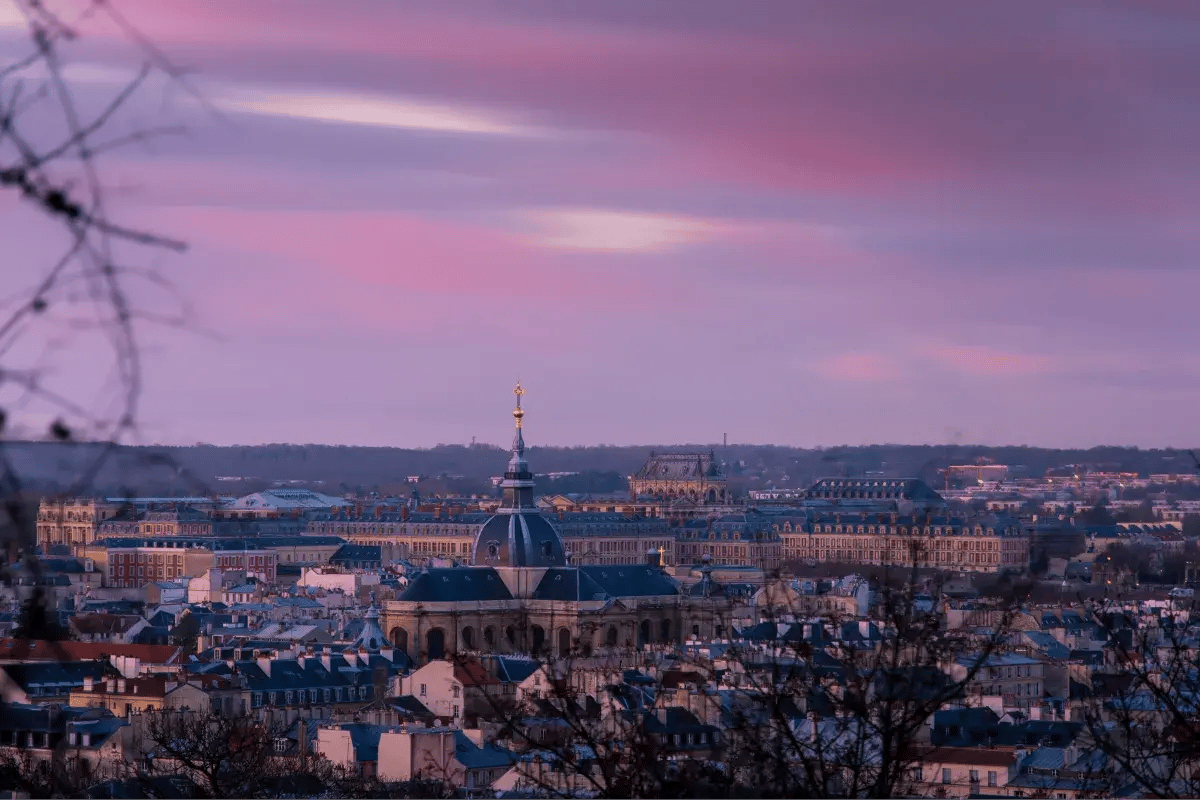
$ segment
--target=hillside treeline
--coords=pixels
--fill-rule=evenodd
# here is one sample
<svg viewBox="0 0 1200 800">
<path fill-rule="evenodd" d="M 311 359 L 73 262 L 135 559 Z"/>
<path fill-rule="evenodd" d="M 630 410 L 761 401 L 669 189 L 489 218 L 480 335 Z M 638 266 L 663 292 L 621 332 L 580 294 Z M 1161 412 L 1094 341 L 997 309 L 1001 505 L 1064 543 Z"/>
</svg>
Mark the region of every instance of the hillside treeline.
<svg viewBox="0 0 1200 800">
<path fill-rule="evenodd" d="M 509 454 L 504 448 L 488 445 L 446 445 L 428 449 L 280 444 L 221 446 L 199 444 L 192 446 L 123 447 L 105 462 L 92 483 L 100 492 L 237 493 L 285 482 L 321 486 L 330 492 L 365 491 L 396 493 L 418 476 L 423 492 L 491 491 L 489 479 L 502 473 Z M 1196 468 L 1188 452 L 1101 446 L 1086 450 L 1061 450 L 1016 446 L 995 447 L 956 445 L 876 445 L 812 449 L 767 445 L 733 445 L 532 447 L 527 454 L 537 473 L 581 473 L 577 478 L 543 479 L 547 489 L 562 491 L 611 491 L 644 463 L 652 451 L 714 451 L 727 466 L 732 481 L 739 489 L 760 486 L 803 486 L 820 477 L 878 475 L 890 477 L 915 476 L 941 486 L 939 471 L 951 464 L 971 463 L 984 458 L 1012 466 L 1014 475 L 1036 477 L 1069 464 L 1096 470 L 1137 472 L 1143 475 L 1162 472 L 1188 472 Z M 8 442 L 5 450 L 28 491 L 67 491 L 100 446 L 70 443 Z"/>
</svg>

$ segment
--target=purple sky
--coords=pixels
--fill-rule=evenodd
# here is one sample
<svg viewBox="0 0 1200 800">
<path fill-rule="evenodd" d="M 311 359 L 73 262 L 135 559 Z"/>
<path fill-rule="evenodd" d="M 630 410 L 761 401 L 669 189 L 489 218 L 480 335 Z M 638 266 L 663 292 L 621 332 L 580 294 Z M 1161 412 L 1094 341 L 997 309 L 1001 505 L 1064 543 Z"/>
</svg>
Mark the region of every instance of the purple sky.
<svg viewBox="0 0 1200 800">
<path fill-rule="evenodd" d="M 733 442 L 810 445 L 950 441 L 1058 446 L 1194 444 L 1200 404 L 1200 257 L 1200 6 L 1184 2 L 754 2 L 750 0 L 607 0 L 601 3 L 300 0 L 112 0 L 188 74 L 215 114 L 177 87 L 149 85 L 116 126 L 184 123 L 188 135 L 110 154 L 104 174 L 122 218 L 190 242 L 188 255 L 131 254 L 170 278 L 195 308 L 186 331 L 148 326 L 142 437 L 146 441 L 236 443 L 280 441 L 415 446 L 507 438 L 511 384 L 518 373 L 526 385 L 531 444 Z M 100 103 L 131 68 L 129 45 L 100 17 L 71 51 L 73 76 Z M 60 242 L 0 197 L 0 237 L 21 243 L 4 269 L 25 276 L 24 259 L 46 258 Z M 103 388 L 102 362 L 76 341 L 55 374 L 65 389 Z M 0 55 L 17 53 L 19 31 L 0 0 Z M 145 286 L 143 306 L 166 302 Z"/>
</svg>

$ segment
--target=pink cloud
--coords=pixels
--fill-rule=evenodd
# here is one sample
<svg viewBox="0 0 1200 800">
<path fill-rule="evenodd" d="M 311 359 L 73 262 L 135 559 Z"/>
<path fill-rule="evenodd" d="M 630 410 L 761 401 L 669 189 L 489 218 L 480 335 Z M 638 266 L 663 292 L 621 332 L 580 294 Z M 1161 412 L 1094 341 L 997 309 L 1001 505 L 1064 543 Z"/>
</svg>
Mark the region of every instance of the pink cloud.
<svg viewBox="0 0 1200 800">
<path fill-rule="evenodd" d="M 619 299 L 624 307 L 650 307 L 667 299 L 673 281 L 670 267 L 656 276 L 642 261 L 560 257 L 523 241 L 520 236 L 488 227 L 432 219 L 396 212 L 191 208 L 175 208 L 156 213 L 163 226 L 192 241 L 240 255 L 250 267 L 258 257 L 265 257 L 304 268 L 274 301 L 285 302 L 287 293 L 323 293 L 316 281 L 349 282 L 383 291 L 402 290 L 411 302 L 413 296 L 517 298 L 543 302 L 568 301 L 580 307 L 606 306 Z M 627 289 L 636 280 L 637 292 Z"/>
<path fill-rule="evenodd" d="M 956 26 L 903 22 L 883 13 L 867 24 L 851 23 L 837 14 L 791 15 L 780 5 L 778 31 L 649 29 L 521 18 L 447 6 L 430 12 L 404 7 L 269 3 L 255 10 L 255 25 L 230 25 L 245 9 L 237 3 L 209 3 L 202 8 L 157 0 L 130 4 L 126 13 L 165 46 L 197 45 L 235 56 L 229 67 L 214 59 L 212 66 L 225 72 L 265 52 L 318 53 L 328 58 L 372 56 L 387 88 L 536 109 L 583 127 L 640 131 L 666 138 L 673 169 L 714 179 L 771 186 L 862 191 L 866 187 L 974 178 L 1049 157 L 1069 163 L 1127 152 L 1129 143 L 1119 126 L 1102 124 L 1104 116 L 1120 111 L 1119 101 L 1095 93 L 1107 87 L 1136 93 L 1141 53 L 1126 41 L 1063 22 L 1054 36 L 1020 35 L 998 47 L 948 36 Z M 1012 15 L 979 13 L 958 24 L 1009 27 Z M 865 47 L 847 46 L 851 38 L 866 38 Z M 417 68 L 420 79 L 405 79 L 408 68 Z"/>
</svg>

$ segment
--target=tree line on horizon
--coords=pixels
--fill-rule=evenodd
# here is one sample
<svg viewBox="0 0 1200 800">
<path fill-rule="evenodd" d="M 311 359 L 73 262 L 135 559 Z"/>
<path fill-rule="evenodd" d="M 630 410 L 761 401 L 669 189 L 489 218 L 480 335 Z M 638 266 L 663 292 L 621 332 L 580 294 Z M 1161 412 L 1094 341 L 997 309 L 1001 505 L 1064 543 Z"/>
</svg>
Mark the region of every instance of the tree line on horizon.
<svg viewBox="0 0 1200 800">
<path fill-rule="evenodd" d="M 808 448 L 773 445 L 733 444 L 729 445 L 533 446 L 528 452 L 542 491 L 598 493 L 623 489 L 626 478 L 642 466 L 652 452 L 713 452 L 725 465 L 732 485 L 739 490 L 764 486 L 801 488 L 823 477 L 916 477 L 940 489 L 944 481 L 941 470 L 952 464 L 969 464 L 984 459 L 1012 466 L 1014 477 L 1037 477 L 1068 465 L 1141 474 L 1189 473 L 1196 467 L 1184 452 L 1115 446 L 1067 450 L 1019 446 L 915 445 L 878 445 Z M 351 492 L 407 495 L 414 487 L 409 479 L 418 479 L 422 495 L 491 492 L 490 478 L 503 473 L 508 450 L 494 445 L 442 445 L 426 449 L 307 444 L 269 444 L 242 446 L 191 445 L 121 447 L 96 477 L 95 484 L 102 492 L 145 494 L 151 490 L 174 495 L 247 492 L 291 481 L 337 494 Z M 97 443 L 22 442 L 5 445 L 32 492 L 55 492 L 67 487 Z M 544 476 L 548 473 L 576 473 L 553 479 Z"/>
</svg>

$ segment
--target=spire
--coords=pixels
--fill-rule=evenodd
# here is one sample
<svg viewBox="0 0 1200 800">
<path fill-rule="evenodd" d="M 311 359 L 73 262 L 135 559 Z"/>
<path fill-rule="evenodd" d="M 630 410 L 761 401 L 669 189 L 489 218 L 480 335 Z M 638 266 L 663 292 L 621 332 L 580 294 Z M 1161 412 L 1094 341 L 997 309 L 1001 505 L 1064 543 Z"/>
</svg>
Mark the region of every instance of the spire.
<svg viewBox="0 0 1200 800">
<path fill-rule="evenodd" d="M 371 604 L 367 612 L 364 626 L 354 644 L 367 650 L 377 651 L 387 646 L 388 642 L 387 638 L 379 624 L 379 611 L 375 603 L 373 592 L 371 598 Z"/>
<path fill-rule="evenodd" d="M 522 431 L 522 420 L 525 413 L 521 406 L 521 399 L 525 392 L 518 377 L 516 386 L 513 391 L 516 396 L 516 406 L 512 412 L 515 422 L 515 431 L 513 443 L 513 450 L 514 456 L 523 456 L 525 448 Z"/>
<path fill-rule="evenodd" d="M 513 391 L 516 396 L 516 405 L 512 412 L 515 423 L 515 430 L 511 457 L 502 484 L 504 500 L 501 509 L 530 511 L 534 508 L 533 499 L 533 476 L 525 459 L 525 445 L 523 437 L 523 419 L 525 412 L 520 403 L 525 391 L 519 380 Z"/>
</svg>

